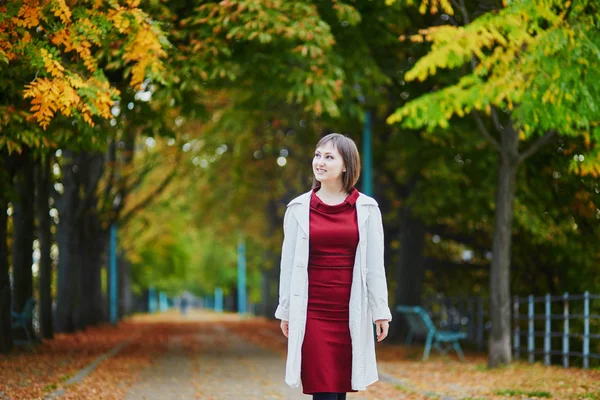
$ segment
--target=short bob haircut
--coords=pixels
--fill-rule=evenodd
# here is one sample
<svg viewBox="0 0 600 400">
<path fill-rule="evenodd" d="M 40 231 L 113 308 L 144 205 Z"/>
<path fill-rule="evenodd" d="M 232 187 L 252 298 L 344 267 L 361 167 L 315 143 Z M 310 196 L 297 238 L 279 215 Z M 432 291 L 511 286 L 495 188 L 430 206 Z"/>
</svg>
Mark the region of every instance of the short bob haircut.
<svg viewBox="0 0 600 400">
<path fill-rule="evenodd" d="M 339 152 L 343 160 L 345 166 L 346 172 L 342 172 L 342 189 L 347 193 L 351 192 L 359 178 L 361 167 L 360 156 L 355 142 L 350 138 L 344 135 L 337 133 L 331 133 L 321 138 L 315 147 L 318 148 L 329 143 Z M 321 183 L 313 177 L 313 189 L 321 186 Z"/>
</svg>

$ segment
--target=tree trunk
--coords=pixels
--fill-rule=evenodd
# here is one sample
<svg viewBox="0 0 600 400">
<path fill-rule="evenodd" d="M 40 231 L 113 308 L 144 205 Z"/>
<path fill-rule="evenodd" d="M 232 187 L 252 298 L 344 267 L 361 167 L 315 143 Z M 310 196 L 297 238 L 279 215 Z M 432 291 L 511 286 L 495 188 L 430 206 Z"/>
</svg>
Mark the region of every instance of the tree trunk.
<svg viewBox="0 0 600 400">
<path fill-rule="evenodd" d="M 400 249 L 398 251 L 398 261 L 396 269 L 396 286 L 394 296 L 394 305 L 421 305 L 425 270 L 423 250 L 424 246 L 424 238 L 426 230 L 423 222 L 412 216 L 412 211 L 410 207 L 406 206 L 400 211 L 399 226 Z M 395 320 L 396 322 L 391 326 L 389 335 L 392 340 L 396 340 L 400 338 L 404 338 L 408 330 L 408 326 L 404 317 L 398 316 Z"/>
<path fill-rule="evenodd" d="M 399 226 L 400 224 L 400 242 L 399 261 L 396 279 L 397 283 L 395 297 L 395 303 L 405 305 L 421 305 L 425 268 L 423 251 L 424 247 L 424 238 L 426 229 L 422 221 L 412 216 L 412 211 L 410 207 L 404 207 L 401 212 Z"/>
<path fill-rule="evenodd" d="M 80 265 L 77 250 L 81 245 L 77 227 L 79 223 L 75 218 L 80 205 L 79 192 L 77 177 L 79 168 L 75 153 L 66 149 L 63 153 L 64 164 L 63 169 L 63 193 L 61 197 L 59 214 L 60 220 L 58 227 L 59 260 L 58 267 L 57 303 L 56 332 L 73 332 L 79 329 L 79 312 L 80 282 L 78 278 Z"/>
<path fill-rule="evenodd" d="M 80 217 L 82 222 L 78 226 L 80 237 L 84 238 L 81 255 L 82 261 L 81 268 L 81 288 L 84 295 L 81 299 L 81 310 L 82 326 L 96 325 L 106 319 L 103 312 L 101 280 L 101 269 L 105 258 L 108 240 L 108 231 L 102 227 L 98 208 L 97 186 L 104 170 L 104 156 L 100 153 L 80 153 L 80 178 L 81 192 L 86 193 L 81 207 Z"/>
<path fill-rule="evenodd" d="M 39 317 L 41 338 L 52 339 L 54 335 L 52 309 L 51 283 L 52 281 L 52 261 L 50 256 L 52 241 L 50 209 L 49 203 L 51 179 L 52 157 L 46 154 L 36 165 L 37 203 L 38 233 L 40 252 L 38 285 L 39 291 Z"/>
<path fill-rule="evenodd" d="M 8 253 L 7 244 L 7 225 L 8 219 L 7 215 L 8 199 L 5 195 L 7 193 L 10 180 L 10 174 L 6 174 L 5 171 L 0 170 L 0 200 L 0 354 L 6 354 L 13 348 L 11 321 L 11 291 L 9 273 Z"/>
<path fill-rule="evenodd" d="M 33 164 L 30 153 L 26 148 L 20 156 L 19 171 L 15 177 L 15 197 L 13 203 L 13 248 L 12 252 L 13 268 L 13 277 L 14 281 L 13 292 L 14 310 L 20 312 L 28 299 L 33 296 L 32 256 L 33 252 L 34 228 L 34 171 Z"/>
<path fill-rule="evenodd" d="M 118 260 L 118 284 L 119 288 L 118 305 L 118 318 L 121 319 L 132 313 L 132 296 L 130 282 L 130 264 L 124 254 L 120 252 Z"/>
<path fill-rule="evenodd" d="M 492 252 L 492 261 L 490 275 L 490 298 L 491 328 L 489 340 L 488 366 L 491 368 L 511 362 L 511 316 L 510 299 L 510 268 L 513 209 L 518 161 L 518 134 L 510 125 L 502 132 L 501 139 L 502 151 L 500 155 L 500 162 L 496 200 L 496 210 Z"/>
<path fill-rule="evenodd" d="M 82 291 L 85 295 L 81 298 L 81 322 L 83 327 L 90 325 L 96 325 L 106 320 L 104 311 L 101 282 L 101 271 L 105 256 L 108 241 L 107 232 L 101 228 L 98 214 L 96 209 L 90 209 L 84 217 L 80 231 L 80 235 L 84 238 L 81 256 L 82 260 L 81 268 L 82 272 L 80 276 Z"/>
</svg>

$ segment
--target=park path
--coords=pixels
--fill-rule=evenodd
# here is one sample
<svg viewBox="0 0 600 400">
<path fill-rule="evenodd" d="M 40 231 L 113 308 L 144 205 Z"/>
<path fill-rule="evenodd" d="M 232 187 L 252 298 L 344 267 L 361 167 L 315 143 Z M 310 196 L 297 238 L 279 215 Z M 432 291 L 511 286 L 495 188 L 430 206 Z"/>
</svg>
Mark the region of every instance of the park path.
<svg viewBox="0 0 600 400">
<path fill-rule="evenodd" d="M 302 394 L 300 389 L 291 388 L 284 384 L 285 360 L 282 355 L 244 339 L 227 325 L 235 316 L 229 316 L 230 321 L 214 319 L 214 314 L 206 314 L 195 312 L 187 322 L 195 321 L 200 323 L 170 324 L 166 337 L 166 352 L 151 365 L 141 372 L 136 382 L 128 391 L 125 400 L 178 399 L 233 400 L 248 399 L 280 399 L 299 400 L 312 398 Z M 366 400 L 359 394 L 349 394 L 347 399 Z"/>
</svg>

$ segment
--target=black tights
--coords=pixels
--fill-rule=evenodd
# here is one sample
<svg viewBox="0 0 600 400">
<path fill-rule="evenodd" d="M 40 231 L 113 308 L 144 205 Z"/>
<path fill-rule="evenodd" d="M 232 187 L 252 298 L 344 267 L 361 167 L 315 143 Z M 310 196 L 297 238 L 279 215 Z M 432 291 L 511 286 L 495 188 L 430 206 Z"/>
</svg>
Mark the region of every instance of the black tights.
<svg viewBox="0 0 600 400">
<path fill-rule="evenodd" d="M 313 396 L 313 400 L 346 400 L 346 393 L 314 393 Z"/>
</svg>

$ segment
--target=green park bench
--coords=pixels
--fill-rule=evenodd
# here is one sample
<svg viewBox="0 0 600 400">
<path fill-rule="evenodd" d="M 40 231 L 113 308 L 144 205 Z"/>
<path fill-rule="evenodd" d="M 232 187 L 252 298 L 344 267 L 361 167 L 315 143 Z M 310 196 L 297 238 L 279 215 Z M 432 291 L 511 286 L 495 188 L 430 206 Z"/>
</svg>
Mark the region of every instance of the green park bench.
<svg viewBox="0 0 600 400">
<path fill-rule="evenodd" d="M 15 330 L 20 328 L 24 330 L 29 344 L 31 346 L 33 341 L 33 337 L 29 331 L 28 327 L 31 323 L 33 318 L 33 314 L 35 303 L 35 299 L 32 297 L 27 300 L 20 313 L 12 311 L 12 326 Z"/>
<path fill-rule="evenodd" d="M 467 338 L 467 334 L 463 332 L 447 331 L 441 331 L 436 328 L 427 312 L 422 307 L 416 306 L 403 306 L 401 305 L 396 307 L 396 311 L 403 315 L 408 324 L 409 330 L 406 342 L 411 343 L 414 335 L 426 336 L 426 342 L 424 351 L 423 360 L 427 360 L 431 349 L 431 345 L 443 354 L 447 352 L 450 346 L 456 351 L 461 361 L 464 361 L 464 356 L 458 340 Z M 443 347 L 442 344 L 449 344 Z"/>
</svg>

